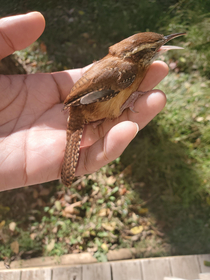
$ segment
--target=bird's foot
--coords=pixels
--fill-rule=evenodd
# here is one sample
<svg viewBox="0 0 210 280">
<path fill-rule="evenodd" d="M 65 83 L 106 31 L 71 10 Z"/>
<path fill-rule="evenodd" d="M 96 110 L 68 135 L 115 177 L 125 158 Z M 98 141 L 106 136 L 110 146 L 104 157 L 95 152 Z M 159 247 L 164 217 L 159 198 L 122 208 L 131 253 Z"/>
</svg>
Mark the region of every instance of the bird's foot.
<svg viewBox="0 0 210 280">
<path fill-rule="evenodd" d="M 139 91 L 132 93 L 129 98 L 125 101 L 121 108 L 121 113 L 127 108 L 128 108 L 134 113 L 139 113 L 139 112 L 134 110 L 134 106 L 137 99 L 141 96 L 145 94 L 147 92 L 142 92 Z"/>
</svg>

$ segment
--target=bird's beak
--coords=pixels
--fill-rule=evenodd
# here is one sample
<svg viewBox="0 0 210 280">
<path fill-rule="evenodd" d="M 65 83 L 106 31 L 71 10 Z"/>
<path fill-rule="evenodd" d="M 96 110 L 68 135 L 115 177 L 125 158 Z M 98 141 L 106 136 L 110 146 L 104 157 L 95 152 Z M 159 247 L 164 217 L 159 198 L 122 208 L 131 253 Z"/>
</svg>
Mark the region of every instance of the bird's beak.
<svg viewBox="0 0 210 280">
<path fill-rule="evenodd" d="M 158 51 L 160 53 L 166 52 L 166 51 L 174 49 L 184 49 L 181 47 L 168 45 L 164 45 L 163 47 L 162 45 Z M 173 39 L 177 37 L 185 35 L 187 33 L 174 33 L 176 34 L 171 34 L 167 36 L 164 36 L 164 44 Z"/>
</svg>

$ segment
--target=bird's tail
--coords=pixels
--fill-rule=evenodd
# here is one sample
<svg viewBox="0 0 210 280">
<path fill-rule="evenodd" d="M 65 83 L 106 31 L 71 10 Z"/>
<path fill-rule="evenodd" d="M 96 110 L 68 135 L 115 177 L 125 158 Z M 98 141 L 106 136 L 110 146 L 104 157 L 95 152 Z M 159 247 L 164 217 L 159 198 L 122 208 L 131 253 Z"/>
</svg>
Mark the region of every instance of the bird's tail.
<svg viewBox="0 0 210 280">
<path fill-rule="evenodd" d="M 82 121 L 81 120 L 81 114 L 79 119 L 77 116 L 71 114 L 70 110 L 70 115 L 67 127 L 67 141 L 66 145 L 64 158 L 62 166 L 61 175 L 61 179 L 63 184 L 69 187 L 70 187 L 75 176 L 75 172 L 77 165 L 79 157 L 80 144 L 81 142 L 84 125 Z"/>
</svg>

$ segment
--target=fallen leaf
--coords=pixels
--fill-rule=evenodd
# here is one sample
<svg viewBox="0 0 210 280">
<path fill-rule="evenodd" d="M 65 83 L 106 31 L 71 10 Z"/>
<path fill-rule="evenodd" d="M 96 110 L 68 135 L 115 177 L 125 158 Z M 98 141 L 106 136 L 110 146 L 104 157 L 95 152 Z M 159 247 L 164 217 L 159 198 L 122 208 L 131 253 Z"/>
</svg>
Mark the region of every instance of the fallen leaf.
<svg viewBox="0 0 210 280">
<path fill-rule="evenodd" d="M 37 199 L 36 198 L 38 197 L 38 193 L 36 189 L 34 189 L 33 192 L 33 198 Z"/>
<path fill-rule="evenodd" d="M 90 37 L 88 33 L 86 32 L 81 35 L 86 39 L 88 39 Z"/>
<path fill-rule="evenodd" d="M 132 219 L 133 221 L 137 221 L 139 217 L 133 212 L 132 215 Z"/>
<path fill-rule="evenodd" d="M 109 196 L 110 196 L 118 192 L 119 191 L 119 187 L 117 186 L 113 188 L 109 194 Z"/>
<path fill-rule="evenodd" d="M 0 204 L 0 213 L 4 213 L 4 214 L 10 211 L 10 209 L 7 205 L 6 207 Z"/>
<path fill-rule="evenodd" d="M 122 171 L 120 175 L 122 175 L 120 177 L 132 175 L 132 165 L 131 164 L 129 165 Z"/>
<path fill-rule="evenodd" d="M 30 236 L 31 240 L 34 240 L 36 238 L 37 234 L 38 233 L 31 233 Z"/>
<path fill-rule="evenodd" d="M 148 213 L 148 208 L 141 208 L 139 211 L 140 216 L 141 215 L 144 215 Z"/>
<path fill-rule="evenodd" d="M 62 213 L 63 217 L 70 218 L 74 219 L 81 220 L 82 218 L 74 214 L 65 213 L 63 210 Z"/>
<path fill-rule="evenodd" d="M 110 176 L 109 178 L 108 176 L 107 183 L 109 185 L 113 185 L 115 183 L 116 179 L 114 176 Z"/>
<path fill-rule="evenodd" d="M 64 196 L 64 200 L 69 203 L 71 202 L 71 198 L 70 195 L 65 194 Z"/>
<path fill-rule="evenodd" d="M 57 233 L 58 229 L 58 227 L 56 225 L 52 230 L 53 233 Z"/>
<path fill-rule="evenodd" d="M 201 139 L 199 138 L 197 138 L 194 144 L 195 147 L 196 145 L 196 147 L 200 145 L 201 141 Z"/>
<path fill-rule="evenodd" d="M 127 191 L 127 189 L 125 187 L 121 189 L 120 188 L 119 193 L 120 195 L 124 195 Z"/>
<path fill-rule="evenodd" d="M 102 223 L 102 227 L 106 230 L 110 231 L 114 231 L 116 227 L 116 222 L 112 222 L 108 223 Z"/>
<path fill-rule="evenodd" d="M 89 237 L 90 237 L 90 231 L 86 230 L 88 231 L 84 231 L 82 235 L 82 237 L 86 238 Z"/>
<path fill-rule="evenodd" d="M 89 222 L 88 227 L 91 229 L 95 229 L 96 228 L 96 224 L 92 222 Z"/>
<path fill-rule="evenodd" d="M 41 207 L 45 206 L 45 202 L 40 198 L 37 199 L 37 204 Z"/>
<path fill-rule="evenodd" d="M 4 233 L 2 228 L 1 230 L 0 228 L 0 239 L 4 242 L 2 243 L 7 243 L 9 241 L 10 237 L 10 236 Z"/>
<path fill-rule="evenodd" d="M 208 85 L 204 82 L 203 81 L 200 85 L 202 88 L 206 88 L 207 86 Z"/>
<path fill-rule="evenodd" d="M 55 208 L 59 211 L 61 211 L 61 205 L 60 201 L 56 200 L 55 203 Z"/>
<path fill-rule="evenodd" d="M 71 243 L 70 242 L 70 239 L 67 237 L 64 238 L 64 239 L 67 244 Z"/>
<path fill-rule="evenodd" d="M 9 229 L 12 231 L 14 231 L 16 226 L 16 223 L 15 222 L 11 222 L 9 225 Z"/>
<path fill-rule="evenodd" d="M 47 48 L 44 42 L 41 42 L 40 44 L 40 48 L 42 52 L 42 53 L 46 53 L 47 49 Z"/>
<path fill-rule="evenodd" d="M 63 215 L 64 216 L 70 214 L 79 214 L 79 211 L 77 209 L 73 209 L 76 207 L 80 207 L 82 206 L 82 202 L 81 201 L 77 201 L 79 202 L 76 202 L 67 206 L 62 213 Z"/>
<path fill-rule="evenodd" d="M 121 199 L 117 200 L 116 204 L 118 205 L 116 206 L 121 206 L 123 203 Z"/>
<path fill-rule="evenodd" d="M 143 230 L 143 226 L 137 226 L 132 228 L 131 227 L 130 232 L 134 235 L 141 233 Z"/>
<path fill-rule="evenodd" d="M 96 247 L 87 248 L 87 252 L 91 253 L 95 253 L 98 249 L 98 246 L 94 246 Z"/>
<path fill-rule="evenodd" d="M 108 247 L 106 243 L 103 243 L 101 246 L 101 247 L 104 251 L 108 252 Z"/>
<path fill-rule="evenodd" d="M 29 216 L 28 219 L 31 221 L 35 221 L 37 219 L 33 216 Z"/>
<path fill-rule="evenodd" d="M 4 227 L 5 223 L 5 220 L 4 220 L 0 222 L 0 229 Z"/>
<path fill-rule="evenodd" d="M 50 189 L 46 188 L 44 188 L 40 191 L 39 195 L 42 196 L 48 196 L 50 192 Z"/>
<path fill-rule="evenodd" d="M 81 201 L 82 204 L 86 203 L 89 199 L 88 195 L 87 197 L 86 195 Z"/>
<path fill-rule="evenodd" d="M 191 86 L 192 85 L 188 82 L 185 82 L 184 85 L 186 89 L 190 88 Z"/>
<path fill-rule="evenodd" d="M 99 212 L 98 216 L 102 217 L 107 216 L 108 216 L 108 215 L 110 211 L 110 209 L 108 208 L 102 208 Z"/>
<path fill-rule="evenodd" d="M 77 254 L 81 252 L 81 250 L 80 249 L 76 249 L 72 251 L 73 254 Z"/>
<path fill-rule="evenodd" d="M 32 67 L 36 67 L 37 66 L 37 62 L 33 61 L 35 62 L 33 62 L 30 64 Z"/>
<path fill-rule="evenodd" d="M 131 240 L 134 241 L 134 242 L 139 240 L 140 238 L 140 234 L 135 234 L 137 235 L 131 236 Z"/>
<path fill-rule="evenodd" d="M 63 226 L 61 227 L 65 226 L 65 223 L 63 221 L 59 221 L 55 224 L 59 225 Z"/>
<path fill-rule="evenodd" d="M 12 251 L 16 254 L 20 253 L 19 252 L 19 245 L 18 241 L 15 241 L 11 243 L 10 246 Z"/>
<path fill-rule="evenodd" d="M 48 244 L 46 248 L 48 252 L 52 251 L 54 247 L 55 243 L 55 239 L 52 239 L 49 244 Z"/>
<path fill-rule="evenodd" d="M 99 187 L 94 186 L 94 189 L 91 195 L 91 196 L 95 197 L 93 196 L 97 195 L 100 189 Z"/>
<path fill-rule="evenodd" d="M 174 70 L 177 66 L 177 62 L 170 62 L 169 65 L 170 69 Z"/>
<path fill-rule="evenodd" d="M 210 207 L 210 197 L 208 196 L 207 195 L 206 200 L 207 203 Z"/>
<path fill-rule="evenodd" d="M 124 235 L 123 236 L 122 235 L 123 239 L 131 240 L 132 236 L 128 236 Z"/>
<path fill-rule="evenodd" d="M 80 16 L 81 14 L 81 16 L 85 14 L 84 11 L 80 10 L 78 12 Z"/>
<path fill-rule="evenodd" d="M 91 237 L 92 236 L 96 236 L 96 231 L 92 230 L 90 232 Z"/>
<path fill-rule="evenodd" d="M 37 202 L 35 202 L 31 204 L 31 208 L 33 209 L 36 208 L 37 204 Z"/>
<path fill-rule="evenodd" d="M 197 122 L 201 122 L 205 119 L 202 117 L 197 117 L 196 120 Z"/>
</svg>

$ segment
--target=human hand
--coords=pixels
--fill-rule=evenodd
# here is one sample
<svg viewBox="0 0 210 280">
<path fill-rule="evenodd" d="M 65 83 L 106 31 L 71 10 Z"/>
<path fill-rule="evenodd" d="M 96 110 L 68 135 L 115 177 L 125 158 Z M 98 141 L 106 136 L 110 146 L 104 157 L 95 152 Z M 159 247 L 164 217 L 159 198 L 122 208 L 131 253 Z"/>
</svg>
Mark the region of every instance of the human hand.
<svg viewBox="0 0 210 280">
<path fill-rule="evenodd" d="M 60 179 L 61 167 L 65 149 L 66 137 L 66 128 L 68 112 L 62 112 L 63 102 L 74 84 L 88 68 L 45 74 L 0 76 L 0 190 L 3 190 Z M 166 101 L 165 95 L 160 91 L 151 89 L 159 83 L 168 73 L 168 68 L 165 63 L 156 61 L 150 67 L 144 80 L 141 84 L 139 90 L 148 92 L 136 101 L 134 110 L 140 113 L 134 113 L 126 109 L 119 118 L 113 121 L 107 120 L 96 128 L 90 124 L 85 127 L 82 139 L 79 162 L 76 172 L 76 176 L 93 172 L 119 156 L 137 133 L 137 124 L 141 129 L 159 113 L 165 105 Z M 29 14 L 5 18 L 0 20 L 0 59 L 17 50 L 25 48 L 37 39 L 44 30 L 45 24 L 43 16 L 37 11 Z"/>
</svg>

